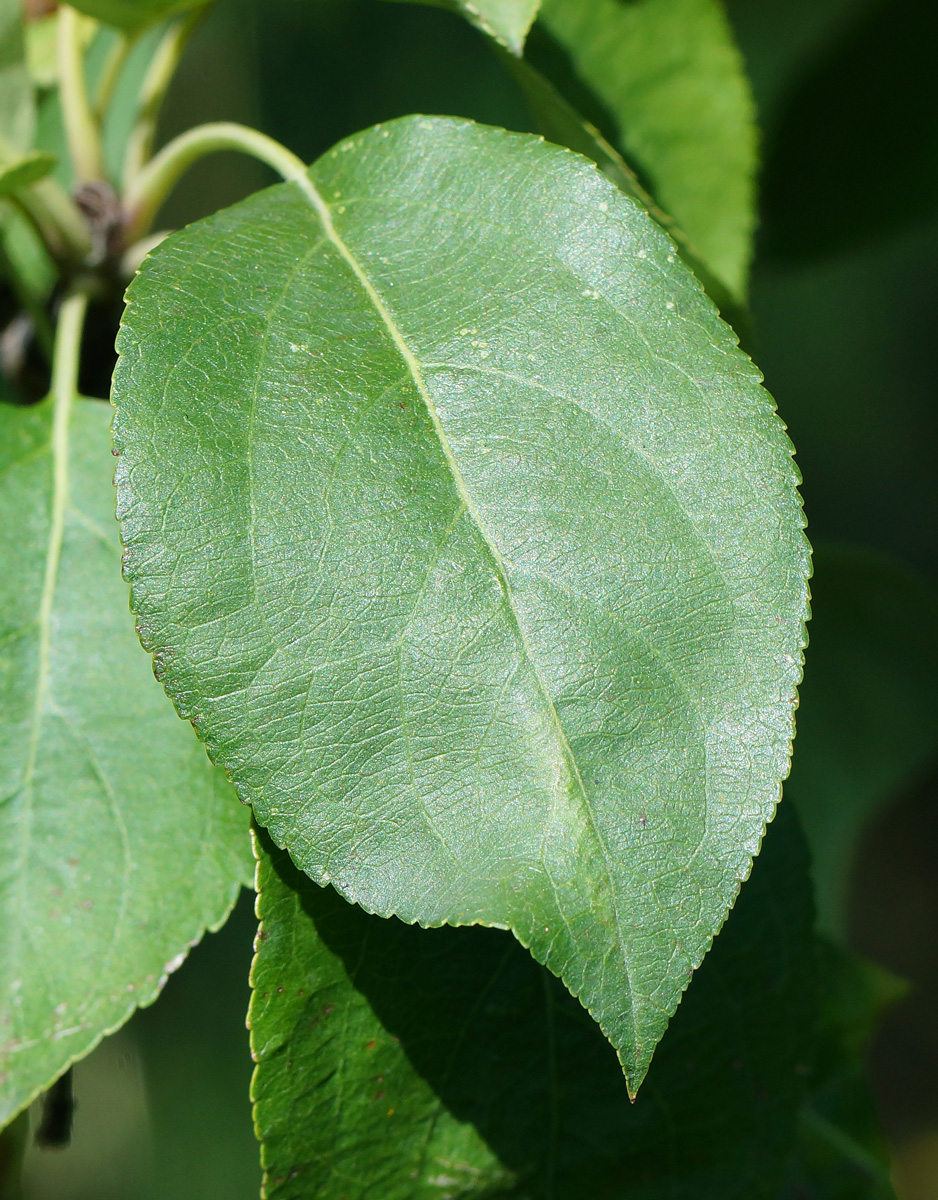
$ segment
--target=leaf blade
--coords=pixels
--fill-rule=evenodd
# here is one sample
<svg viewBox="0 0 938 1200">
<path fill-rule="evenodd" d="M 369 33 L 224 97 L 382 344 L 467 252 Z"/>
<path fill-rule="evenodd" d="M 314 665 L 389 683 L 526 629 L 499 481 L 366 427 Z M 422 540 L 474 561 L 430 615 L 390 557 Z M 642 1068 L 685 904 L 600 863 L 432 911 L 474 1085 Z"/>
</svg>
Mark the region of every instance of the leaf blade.
<svg viewBox="0 0 938 1200">
<path fill-rule="evenodd" d="M 414 0 L 419 3 L 427 3 L 437 7 L 443 7 L 458 13 L 518 57 L 522 54 L 526 36 L 536 16 L 542 0 Z"/>
<path fill-rule="evenodd" d="M 172 697 L 273 834 L 315 880 L 331 883 L 368 910 L 423 923 L 507 925 L 597 1016 L 636 1088 L 667 1021 L 746 875 L 785 772 L 805 607 L 806 556 L 789 448 L 749 365 L 657 228 L 586 162 L 537 140 L 449 119 L 413 118 L 375 129 L 331 152 L 314 168 L 318 204 L 297 183 L 273 189 L 162 244 L 131 289 L 114 389 L 119 509 L 138 624 Z M 206 527 L 222 572 L 215 580 L 202 569 Z M 691 380 L 672 347 L 690 354 Z M 739 525 L 740 505 L 760 515 Z M 707 806 L 722 814 L 708 830 Z"/>
<path fill-rule="evenodd" d="M 112 523 L 106 409 L 100 402 L 77 400 L 55 435 L 50 402 L 28 409 L 0 406 L 3 454 L 0 494 L 5 533 L 4 560 L 14 572 L 2 588 L 0 660 L 4 720 L 0 723 L 2 770 L 0 824 L 9 850 L 0 884 L 3 978 L 0 994 L 0 1122 L 6 1122 L 57 1075 L 158 993 L 163 978 L 204 930 L 224 921 L 244 878 L 245 820 L 225 783 L 205 761 L 203 751 L 169 713 L 140 659 L 118 574 L 119 543 Z M 128 708 L 149 734 L 130 755 L 125 740 Z M 178 826 L 188 818 L 204 841 L 187 846 Z M 181 868 L 175 894 L 167 893 L 166 875 Z"/>
<path fill-rule="evenodd" d="M 783 808 L 767 836 L 767 849 L 660 1047 L 642 1094 L 632 1106 L 610 1049 L 564 990 L 503 934 L 485 929 L 418 931 L 366 916 L 304 878 L 263 832 L 258 837 L 258 935 L 249 1023 L 257 1065 L 252 1090 L 269 1197 L 296 1200 L 339 1186 L 350 1200 L 373 1193 L 409 1200 L 437 1195 L 442 1185 L 456 1194 L 508 1198 L 553 1196 L 558 1200 L 676 1195 L 776 1197 L 810 1058 L 805 1032 L 814 1016 L 814 949 L 807 856 L 793 813 Z"/>
<path fill-rule="evenodd" d="M 34 94 L 26 62 L 23 26 L 22 6 L 19 0 L 0 0 L 0 150 L 7 144 L 15 150 L 25 151 L 31 148 L 35 132 L 36 115 Z"/>
<path fill-rule="evenodd" d="M 131 29 L 140 29 L 161 19 L 205 6 L 210 0 L 77 0 L 73 7 L 89 16 L 118 28 Z"/>
<path fill-rule="evenodd" d="M 594 94 L 609 121 L 608 137 L 621 146 L 630 165 L 643 172 L 658 203 L 686 234 L 692 250 L 740 302 L 745 298 L 755 219 L 756 128 L 754 104 L 726 14 L 716 0 L 647 0 L 626 5 L 614 0 L 544 0 L 539 19 L 567 63 L 562 72 L 573 75 Z M 545 64 L 558 56 L 543 56 Z"/>
</svg>

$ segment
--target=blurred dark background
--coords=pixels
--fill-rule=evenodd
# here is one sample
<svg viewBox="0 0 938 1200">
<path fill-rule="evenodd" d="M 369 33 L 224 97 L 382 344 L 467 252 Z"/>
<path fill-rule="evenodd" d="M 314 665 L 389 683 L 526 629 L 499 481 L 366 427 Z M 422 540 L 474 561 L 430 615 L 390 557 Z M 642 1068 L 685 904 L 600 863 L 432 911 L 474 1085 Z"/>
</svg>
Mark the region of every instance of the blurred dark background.
<svg viewBox="0 0 938 1200">
<path fill-rule="evenodd" d="M 934 367 L 938 313 L 938 5 L 934 0 L 729 0 L 728 6 L 752 79 L 763 130 L 762 218 L 752 285 L 753 349 L 797 448 L 812 539 L 818 550 L 814 621 L 791 794 L 818 849 L 821 922 L 829 930 L 909 981 L 909 995 L 886 1015 L 870 1052 L 870 1072 L 879 1113 L 894 1151 L 900 1200 L 938 1200 L 938 707 L 934 699 L 938 636 L 933 586 L 938 573 L 938 381 Z M 67 1151 L 30 1152 L 29 1200 L 254 1200 L 260 1176 L 247 1096 L 251 1070 L 244 1021 L 254 921 L 247 895 L 229 925 L 194 951 L 159 1001 L 77 1068 L 75 1144 Z M 200 120 L 231 119 L 257 125 L 308 160 L 357 128 L 412 111 L 458 114 L 517 129 L 532 128 L 521 97 L 480 36 L 461 20 L 433 8 L 363 0 L 220 0 L 188 51 L 164 115 L 163 139 Z M 178 226 L 274 181 L 250 160 L 220 155 L 194 169 L 165 210 L 160 225 Z"/>
</svg>

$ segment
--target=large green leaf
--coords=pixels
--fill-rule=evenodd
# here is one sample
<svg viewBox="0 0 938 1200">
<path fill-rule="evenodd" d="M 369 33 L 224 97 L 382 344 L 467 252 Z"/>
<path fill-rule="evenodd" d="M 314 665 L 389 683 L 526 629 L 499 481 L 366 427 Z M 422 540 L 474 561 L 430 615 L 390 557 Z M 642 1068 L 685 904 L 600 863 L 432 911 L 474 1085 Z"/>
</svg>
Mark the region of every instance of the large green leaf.
<svg viewBox="0 0 938 1200">
<path fill-rule="evenodd" d="M 938 699 L 934 688 L 938 670 L 938 595 L 898 563 L 865 549 L 823 546 L 819 553 L 813 586 L 811 666 L 799 707 L 799 752 L 786 792 L 798 806 L 813 851 L 820 921 L 827 930 L 843 936 L 848 888 L 857 843 L 876 810 L 926 767 L 938 751 Z"/>
<path fill-rule="evenodd" d="M 810 1059 L 810 1030 L 814 1014 L 812 913 L 806 854 L 793 812 L 783 807 L 749 883 L 657 1052 L 643 1092 L 632 1106 L 609 1044 L 563 988 L 502 932 L 478 929 L 425 931 L 368 916 L 307 881 L 262 834 L 258 878 L 260 927 L 250 1022 L 257 1067 L 254 1084 L 255 1112 L 271 1200 L 343 1194 L 347 1200 L 416 1200 L 448 1194 L 454 1197 L 655 1200 L 775 1199 Z"/>
<path fill-rule="evenodd" d="M 139 29 L 168 16 L 204 6 L 209 0 L 71 0 L 73 7 L 99 20 L 120 28 Z"/>
<path fill-rule="evenodd" d="M 31 147 L 35 129 L 35 105 L 32 85 L 26 65 L 22 15 L 22 0 L 0 0 L 0 145 L 8 143 L 17 150 L 27 150 Z"/>
<path fill-rule="evenodd" d="M 541 0 L 416 0 L 420 2 L 449 9 L 464 16 L 480 29 L 518 56 L 522 53 L 526 36 L 536 16 Z"/>
<path fill-rule="evenodd" d="M 539 21 L 551 38 L 534 58 L 608 138 L 620 146 L 630 164 L 642 171 L 656 200 L 684 232 L 695 253 L 739 301 L 745 297 L 755 217 L 755 180 L 757 145 L 754 108 L 741 59 L 721 3 L 712 0 L 544 0 Z"/>
<path fill-rule="evenodd" d="M 175 719 L 138 650 L 119 569 L 120 549 L 113 517 L 106 405 L 81 399 L 55 423 L 50 402 L 29 409 L 0 405 L 0 516 L 3 570 L 0 580 L 0 838 L 4 846 L 0 885 L 0 1125 L 67 1066 L 158 993 L 162 980 L 205 929 L 225 919 L 248 869 L 246 814 L 191 733 Z"/>
<path fill-rule="evenodd" d="M 300 180 L 271 189 L 171 237 L 150 257 L 129 292 L 114 386 L 118 500 L 139 632 L 177 706 L 299 866 L 371 911 L 431 925 L 480 923 L 510 927 L 595 1015 L 618 1050 L 633 1089 L 749 868 L 786 773 L 805 612 L 808 560 L 790 445 L 752 366 L 659 229 L 588 162 L 538 139 L 451 119 L 408 118 L 343 142 Z"/>
</svg>

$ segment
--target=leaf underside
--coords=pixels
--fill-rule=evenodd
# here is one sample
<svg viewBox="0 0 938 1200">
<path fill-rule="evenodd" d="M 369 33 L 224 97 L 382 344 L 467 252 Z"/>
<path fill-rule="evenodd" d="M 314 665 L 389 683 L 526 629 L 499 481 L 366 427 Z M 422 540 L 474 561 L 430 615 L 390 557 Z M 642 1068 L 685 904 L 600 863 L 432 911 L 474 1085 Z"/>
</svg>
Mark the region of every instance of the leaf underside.
<svg viewBox="0 0 938 1200">
<path fill-rule="evenodd" d="M 258 908 L 261 921 L 250 1019 L 257 1068 L 252 1089 L 269 1200 L 293 1200 L 342 1195 L 347 1200 L 429 1200 L 444 1195 L 505 1200 L 552 1197 L 556 1200 L 775 1200 L 811 1055 L 815 965 L 807 855 L 793 812 L 783 805 L 743 894 L 659 1047 L 642 1094 L 632 1106 L 610 1046 L 569 993 L 503 932 L 480 929 L 423 931 L 367 915 L 305 879 L 263 833 L 259 835 Z"/>
<path fill-rule="evenodd" d="M 539 23 L 555 43 L 553 49 L 534 56 L 535 64 L 542 61 L 571 99 L 585 91 L 586 112 L 624 153 L 629 164 L 642 172 L 659 204 L 683 231 L 693 252 L 739 301 L 745 299 L 755 220 L 755 178 L 757 166 L 757 134 L 755 110 L 744 68 L 726 13 L 718 0 L 640 0 L 625 4 L 618 0 L 544 0 Z"/>
<path fill-rule="evenodd" d="M 427 925 L 480 923 L 508 928 L 582 1000 L 616 1047 L 633 1089 L 747 873 L 786 774 L 804 631 L 808 558 L 789 442 L 753 367 L 660 230 L 586 160 L 537 139 L 445 118 L 408 118 L 351 139 L 323 156 L 306 181 L 277 186 L 170 238 L 150 257 L 129 292 L 114 386 L 118 508 L 139 631 L 170 694 L 275 838 L 305 871 L 373 912 Z"/>
<path fill-rule="evenodd" d="M 0 522 L 3 568 L 0 584 L 0 903 L 0 1126 L 66 1067 L 156 995 L 165 976 L 206 928 L 221 923 L 250 872 L 247 815 L 189 730 L 175 719 L 138 648 L 119 571 L 120 547 L 113 515 L 107 405 L 81 399 L 73 404 L 64 447 L 54 445 L 51 403 L 23 409 L 0 404 Z"/>
</svg>

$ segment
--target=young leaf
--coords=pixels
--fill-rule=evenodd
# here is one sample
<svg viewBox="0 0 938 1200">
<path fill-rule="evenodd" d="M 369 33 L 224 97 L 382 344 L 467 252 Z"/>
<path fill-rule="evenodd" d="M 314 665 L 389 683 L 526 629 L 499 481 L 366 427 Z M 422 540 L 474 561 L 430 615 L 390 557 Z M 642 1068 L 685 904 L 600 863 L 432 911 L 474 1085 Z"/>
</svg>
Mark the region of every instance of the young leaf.
<svg viewBox="0 0 938 1200">
<path fill-rule="evenodd" d="M 105 23 L 121 28 L 138 29 L 175 14 L 204 6 L 209 0 L 70 0 L 72 7 Z"/>
<path fill-rule="evenodd" d="M 0 578 L 0 835 L 4 849 L 0 889 L 0 1126 L 66 1067 L 158 993 L 163 977 L 205 929 L 223 921 L 248 870 L 246 814 L 191 734 L 174 718 L 138 651 L 119 570 L 120 548 L 113 517 L 106 405 L 77 399 L 67 420 L 54 423 L 51 403 L 29 408 L 0 407 L 0 502 L 3 572 Z"/>
<path fill-rule="evenodd" d="M 536 16 L 541 0 L 416 0 L 420 2 L 449 9 L 464 16 L 480 29 L 516 55 L 522 54 L 526 36 Z"/>
<path fill-rule="evenodd" d="M 479 923 L 507 927 L 582 1000 L 616 1046 L 633 1089 L 748 870 L 786 774 L 805 613 L 808 560 L 790 445 L 752 366 L 659 229 L 588 162 L 538 139 L 449 118 L 408 118 L 342 143 L 299 180 L 273 188 L 169 238 L 149 259 L 130 289 L 114 386 L 118 502 L 138 628 L 175 703 L 298 866 L 373 912 L 431 925 Z"/>
<path fill-rule="evenodd" d="M 628 162 L 643 172 L 658 203 L 686 234 L 692 249 L 738 300 L 745 298 L 755 216 L 756 130 L 754 108 L 742 62 L 725 13 L 718 0 L 640 0 L 627 4 L 617 0 L 544 0 L 539 19 L 555 45 L 534 58 L 575 101 L 584 88 L 598 109 L 591 116 L 610 140 L 620 145 Z"/>
<path fill-rule="evenodd" d="M 609 1045 L 560 984 L 501 932 L 481 929 L 425 931 L 368 916 L 305 879 L 263 833 L 258 838 L 259 933 L 250 1019 L 256 1070 L 253 1093 L 269 1198 L 279 1200 L 335 1195 L 406 1200 L 449 1194 L 565 1200 L 658 1200 L 662 1197 L 775 1199 L 810 1061 L 809 1031 L 814 1017 L 814 952 L 807 856 L 792 810 L 783 805 L 749 883 L 661 1043 L 642 1093 L 632 1106 Z"/>
<path fill-rule="evenodd" d="M 35 151 L 5 162 L 0 151 L 0 197 L 9 196 L 47 176 L 54 169 L 56 162 L 54 156 L 43 152 Z"/>
<path fill-rule="evenodd" d="M 35 129 L 35 104 L 32 85 L 26 65 L 23 31 L 22 0 L 0 0 L 0 147 L 7 143 L 15 150 L 28 150 L 32 145 Z"/>
</svg>

